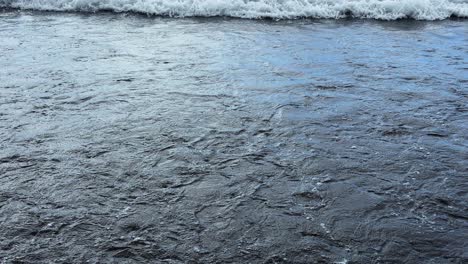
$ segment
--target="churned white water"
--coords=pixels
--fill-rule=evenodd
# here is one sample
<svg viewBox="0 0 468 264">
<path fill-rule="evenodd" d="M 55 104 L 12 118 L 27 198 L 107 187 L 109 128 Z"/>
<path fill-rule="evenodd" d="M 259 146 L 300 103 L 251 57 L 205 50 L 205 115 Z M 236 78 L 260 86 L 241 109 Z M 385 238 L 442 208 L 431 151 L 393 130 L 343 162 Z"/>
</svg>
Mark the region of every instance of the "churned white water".
<svg viewBox="0 0 468 264">
<path fill-rule="evenodd" d="M 56 11 L 76 11 L 95 12 L 100 11 L 133 12 L 176 17 L 209 16 L 224 16 L 244 18 L 267 18 L 282 19 L 307 18 L 343 18 L 347 17 L 366 18 L 385 20 L 392 20 L 409 18 L 419 20 L 440 20 L 452 17 L 459 17 L 464 18 L 468 17 L 468 0 L 0 0 L 0 7 Z"/>
</svg>

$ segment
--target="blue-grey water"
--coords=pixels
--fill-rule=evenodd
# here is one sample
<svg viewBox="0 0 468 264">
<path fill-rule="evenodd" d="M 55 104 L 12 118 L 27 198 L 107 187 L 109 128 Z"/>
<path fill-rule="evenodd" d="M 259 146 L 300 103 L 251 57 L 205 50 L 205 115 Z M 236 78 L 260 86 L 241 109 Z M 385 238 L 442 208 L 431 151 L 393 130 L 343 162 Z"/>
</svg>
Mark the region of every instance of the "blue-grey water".
<svg viewBox="0 0 468 264">
<path fill-rule="evenodd" d="M 435 263 L 468 263 L 468 181 L 468 22 L 456 19 L 440 21 L 308 20 L 278 21 L 217 18 L 164 18 L 112 13 L 82 14 L 5 10 L 0 13 L 0 263 Z"/>
</svg>

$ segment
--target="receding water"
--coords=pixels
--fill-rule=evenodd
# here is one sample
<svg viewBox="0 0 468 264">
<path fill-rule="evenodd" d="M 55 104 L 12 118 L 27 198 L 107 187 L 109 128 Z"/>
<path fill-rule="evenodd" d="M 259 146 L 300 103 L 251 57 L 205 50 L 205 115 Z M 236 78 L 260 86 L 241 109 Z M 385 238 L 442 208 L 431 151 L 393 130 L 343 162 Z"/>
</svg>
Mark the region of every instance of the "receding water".
<svg viewBox="0 0 468 264">
<path fill-rule="evenodd" d="M 370 20 L 315 20 L 275 21 L 216 18 L 195 18 L 177 19 L 106 13 L 91 14 L 47 13 L 8 10 L 0 13 L 0 262 L 15 263 L 403 263 L 467 263 L 468 226 L 467 184 L 468 166 L 468 24 L 466 20 L 381 22 Z"/>
</svg>

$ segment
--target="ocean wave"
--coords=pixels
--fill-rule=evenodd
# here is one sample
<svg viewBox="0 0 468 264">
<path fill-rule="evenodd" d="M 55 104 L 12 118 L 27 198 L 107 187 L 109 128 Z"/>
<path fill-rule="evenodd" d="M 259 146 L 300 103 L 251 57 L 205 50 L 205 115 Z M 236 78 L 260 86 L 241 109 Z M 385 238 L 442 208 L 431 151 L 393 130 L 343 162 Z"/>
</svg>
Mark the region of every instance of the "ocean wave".
<svg viewBox="0 0 468 264">
<path fill-rule="evenodd" d="M 452 17 L 468 18 L 468 0 L 0 0 L 0 7 L 34 10 L 51 11 L 66 11 L 89 12 L 109 11 L 118 12 L 131 12 L 174 17 L 192 17 L 197 16 L 206 17 L 221 16 L 256 19 L 264 18 L 281 19 L 312 18 L 338 19 L 351 17 L 358 18 L 366 18 L 384 20 L 411 19 L 422 20 L 440 20 Z"/>
</svg>

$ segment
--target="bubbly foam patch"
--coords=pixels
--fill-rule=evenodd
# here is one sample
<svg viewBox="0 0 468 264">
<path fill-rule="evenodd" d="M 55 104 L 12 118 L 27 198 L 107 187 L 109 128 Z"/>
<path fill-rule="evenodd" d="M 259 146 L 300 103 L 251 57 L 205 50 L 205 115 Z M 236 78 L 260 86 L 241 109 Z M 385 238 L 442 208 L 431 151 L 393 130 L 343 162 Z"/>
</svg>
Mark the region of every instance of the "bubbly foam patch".
<svg viewBox="0 0 468 264">
<path fill-rule="evenodd" d="M 134 12 L 175 17 L 186 17 L 201 16 L 205 17 L 218 16 L 225 16 L 243 18 L 264 18 L 283 19 L 306 18 L 329 18 L 336 19 L 348 17 L 367 18 L 386 20 L 392 20 L 409 18 L 419 20 L 440 20 L 452 17 L 468 18 L 468 0 L 0 0 L 0 7 L 54 11 L 69 11 L 92 12 L 104 11 L 125 12 Z"/>
</svg>

